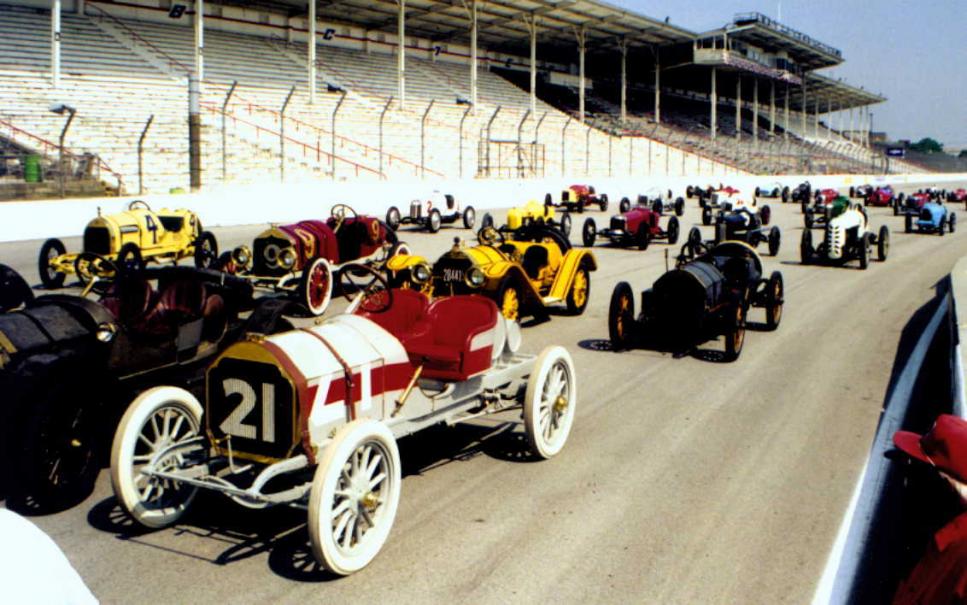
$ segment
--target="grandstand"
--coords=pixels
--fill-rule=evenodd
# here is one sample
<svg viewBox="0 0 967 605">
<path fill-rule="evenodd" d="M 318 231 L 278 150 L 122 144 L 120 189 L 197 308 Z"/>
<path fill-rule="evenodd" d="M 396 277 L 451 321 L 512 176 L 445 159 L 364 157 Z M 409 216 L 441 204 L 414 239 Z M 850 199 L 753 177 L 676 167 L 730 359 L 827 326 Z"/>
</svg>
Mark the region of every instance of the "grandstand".
<svg viewBox="0 0 967 605">
<path fill-rule="evenodd" d="M 741 17 L 722 30 L 698 34 L 593 0 L 460 3 L 438 0 L 353 0 L 329 4 L 320 16 L 316 6 L 273 1 L 180 4 L 167 0 L 125 2 L 20 0 L 0 5 L 0 135 L 7 159 L 23 153 L 43 156 L 46 179 L 99 180 L 112 189 L 135 193 L 273 180 L 499 178 L 830 172 L 866 173 L 885 169 L 865 141 L 839 132 L 864 132 L 862 125 L 823 125 L 818 114 L 864 107 L 884 99 L 814 72 L 842 61 L 839 52 L 759 15 Z M 196 106 L 200 130 L 197 149 L 201 169 L 192 181 L 189 107 Z M 654 79 L 626 76 L 626 65 L 658 65 Z M 17 161 L 8 159 L 0 184 L 23 181 Z M 62 150 L 59 141 L 67 116 L 49 109 L 58 104 L 70 106 L 72 120 Z M 189 80 L 201 75 L 198 103 L 190 102 Z M 781 111 L 776 112 L 775 90 L 787 95 Z M 768 104 L 759 94 L 760 83 L 772 93 Z M 746 94 L 724 95 L 745 85 Z M 894 161 L 892 170 L 914 170 Z"/>
</svg>

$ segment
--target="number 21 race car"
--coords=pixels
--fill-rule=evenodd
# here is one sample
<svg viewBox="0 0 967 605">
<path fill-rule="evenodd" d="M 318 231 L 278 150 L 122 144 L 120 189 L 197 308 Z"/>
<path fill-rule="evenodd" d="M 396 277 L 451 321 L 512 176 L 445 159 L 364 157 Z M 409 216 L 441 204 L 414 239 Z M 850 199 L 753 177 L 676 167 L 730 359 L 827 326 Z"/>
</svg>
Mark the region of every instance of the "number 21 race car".
<svg viewBox="0 0 967 605">
<path fill-rule="evenodd" d="M 369 565 L 386 542 L 397 514 L 402 482 L 398 438 L 444 423 L 451 425 L 511 409 L 521 409 L 529 450 L 535 458 L 547 459 L 561 452 L 571 430 L 577 402 L 575 368 L 566 348 L 551 345 L 536 356 L 519 353 L 521 338 L 517 323 L 503 319 L 492 301 L 476 295 L 450 297 L 431 302 L 419 291 L 386 289 L 386 280 L 370 267 L 353 266 L 354 276 L 372 271 L 372 281 L 354 299 L 347 312 L 313 327 L 242 342 L 227 349 L 209 369 L 204 404 L 183 389 L 166 385 L 145 392 L 130 405 L 116 433 L 111 456 L 111 480 L 122 508 L 146 528 L 161 528 L 175 523 L 190 505 L 198 488 L 219 492 L 243 506 L 256 509 L 283 504 L 307 510 L 307 530 L 317 562 L 336 575 L 348 575 Z"/>
</svg>

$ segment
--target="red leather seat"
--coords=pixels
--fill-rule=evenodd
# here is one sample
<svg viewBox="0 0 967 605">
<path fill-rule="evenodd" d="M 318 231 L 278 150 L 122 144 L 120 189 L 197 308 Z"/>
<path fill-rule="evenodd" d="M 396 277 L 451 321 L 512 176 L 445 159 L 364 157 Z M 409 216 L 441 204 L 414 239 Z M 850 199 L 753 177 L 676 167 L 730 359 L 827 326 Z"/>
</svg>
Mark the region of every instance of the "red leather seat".
<svg viewBox="0 0 967 605">
<path fill-rule="evenodd" d="M 490 299 L 477 295 L 461 295 L 436 300 L 428 308 L 423 319 L 410 330 L 413 336 L 403 343 L 413 365 L 424 365 L 423 377 L 448 381 L 463 381 L 490 368 L 498 314 L 497 306 Z"/>
<path fill-rule="evenodd" d="M 422 334 L 418 333 L 414 330 L 418 323 L 423 320 L 430 303 L 426 295 L 418 291 L 410 289 L 394 289 L 392 306 L 379 314 L 357 309 L 356 314 L 367 318 L 388 331 L 402 343 L 405 349 L 407 341 L 420 338 Z M 425 332 L 429 330 L 430 326 L 424 323 L 420 329 Z"/>
<path fill-rule="evenodd" d="M 147 280 L 136 278 L 128 278 L 115 281 L 108 292 L 99 301 L 120 323 L 127 324 L 142 318 L 155 301 L 156 293 Z"/>
</svg>

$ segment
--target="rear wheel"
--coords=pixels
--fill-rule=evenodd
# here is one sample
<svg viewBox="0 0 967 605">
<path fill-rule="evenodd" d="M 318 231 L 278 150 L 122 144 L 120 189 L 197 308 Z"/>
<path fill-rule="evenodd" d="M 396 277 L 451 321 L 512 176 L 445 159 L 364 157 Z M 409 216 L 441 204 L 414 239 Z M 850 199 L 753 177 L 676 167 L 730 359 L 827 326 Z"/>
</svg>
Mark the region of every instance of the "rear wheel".
<svg viewBox="0 0 967 605">
<path fill-rule="evenodd" d="M 912 233 L 913 229 L 913 219 L 911 215 L 907 214 L 904 218 L 904 229 L 905 233 Z"/>
<path fill-rule="evenodd" d="M 951 213 L 949 217 L 949 229 L 951 233 L 955 233 L 956 223 L 956 218 L 957 218 L 955 213 Z"/>
<path fill-rule="evenodd" d="M 686 197 L 688 198 L 692 198 L 694 194 L 694 190 L 692 186 L 690 185 L 686 187 Z"/>
<path fill-rule="evenodd" d="M 779 271 L 774 271 L 771 275 L 767 285 L 766 318 L 767 329 L 771 330 L 775 330 L 778 326 L 781 320 L 784 301 L 784 287 L 782 275 Z"/>
<path fill-rule="evenodd" d="M 333 288 L 333 278 L 332 269 L 326 258 L 318 257 L 311 261 L 307 268 L 302 273 L 299 286 L 299 295 L 300 301 L 307 309 L 311 315 L 316 316 L 322 315 L 330 305 Z"/>
<path fill-rule="evenodd" d="M 481 229 L 485 229 L 489 227 L 494 227 L 494 219 L 490 213 L 485 213 L 482 218 L 481 223 Z"/>
<path fill-rule="evenodd" d="M 790 194 L 790 190 L 788 186 L 786 186 L 782 188 L 781 197 L 782 203 L 787 203 L 789 200 Z"/>
<path fill-rule="evenodd" d="M 734 361 L 738 359 L 744 345 L 744 340 L 746 328 L 746 311 L 743 304 L 739 301 L 735 306 L 732 312 L 730 329 L 725 336 L 725 356 L 727 361 Z"/>
<path fill-rule="evenodd" d="M 766 226 L 770 224 L 771 218 L 771 207 L 767 204 L 762 206 L 759 212 L 762 221 L 762 225 Z"/>
<path fill-rule="evenodd" d="M 564 213 L 561 219 L 561 231 L 566 237 L 570 236 L 572 225 L 572 220 L 569 213 Z"/>
<path fill-rule="evenodd" d="M 572 285 L 567 295 L 566 302 L 568 313 L 574 315 L 579 315 L 583 313 L 587 306 L 590 293 L 590 280 L 588 267 L 583 261 L 575 274 Z"/>
<path fill-rule="evenodd" d="M 612 350 L 617 351 L 628 349 L 632 342 L 632 334 L 635 328 L 634 297 L 631 286 L 626 282 L 619 282 L 613 291 L 609 307 L 609 334 Z"/>
<path fill-rule="evenodd" d="M 602 194 L 600 197 L 599 207 L 602 212 L 606 212 L 608 208 L 609 204 L 608 196 L 606 194 Z"/>
<path fill-rule="evenodd" d="M 587 218 L 582 228 L 582 242 L 585 247 L 590 247 L 595 244 L 597 231 L 595 222 L 593 218 Z"/>
<path fill-rule="evenodd" d="M 810 209 L 803 215 L 804 225 L 805 229 L 811 229 L 814 223 L 814 216 L 812 210 Z"/>
<path fill-rule="evenodd" d="M 710 225 L 712 222 L 712 212 L 711 208 L 707 207 L 703 207 L 701 216 L 702 220 L 702 224 L 706 226 Z"/>
<path fill-rule="evenodd" d="M 398 447 L 392 432 L 384 423 L 369 419 L 359 419 L 341 427 L 325 450 L 315 473 L 310 491 L 307 527 L 314 556 L 321 565 L 334 574 L 345 576 L 364 568 L 377 556 L 388 537 L 396 516 L 401 490 L 401 465 Z"/>
<path fill-rule="evenodd" d="M 702 238 L 701 231 L 698 227 L 694 226 L 690 230 L 687 239 L 687 244 L 690 253 L 694 256 L 698 254 L 699 247 L 702 243 Z"/>
<path fill-rule="evenodd" d="M 865 270 L 868 268 L 871 252 L 872 245 L 871 244 L 870 234 L 866 233 L 862 237 L 859 243 L 859 261 L 860 269 Z"/>
<path fill-rule="evenodd" d="M 399 209 L 395 206 L 391 206 L 388 210 L 386 216 L 386 223 L 390 228 L 397 231 L 401 223 L 401 215 Z"/>
<path fill-rule="evenodd" d="M 38 270 L 43 286 L 48 289 L 54 289 L 62 287 L 66 278 L 66 274 L 52 268 L 51 261 L 66 253 L 66 248 L 60 239 L 52 238 L 45 241 L 40 250 L 38 261 Z"/>
<path fill-rule="evenodd" d="M 428 218 L 427 227 L 430 233 L 437 233 L 440 229 L 442 223 L 442 219 L 440 211 L 435 208 L 430 211 Z"/>
<path fill-rule="evenodd" d="M 123 509 L 142 525 L 151 528 L 161 528 L 175 523 L 183 514 L 195 496 L 197 488 L 188 485 L 175 483 L 144 474 L 146 466 L 158 471 L 169 471 L 181 467 L 189 456 L 202 454 L 205 446 L 201 444 L 192 450 L 178 450 L 156 460 L 159 454 L 173 445 L 201 435 L 202 407 L 195 397 L 185 390 L 174 387 L 157 387 L 141 393 L 130 406 L 118 426 L 112 447 L 111 462 L 111 478 L 115 494 Z"/>
<path fill-rule="evenodd" d="M 218 258 L 218 248 L 217 241 L 213 233 L 209 231 L 202 231 L 195 243 L 194 260 L 195 268 L 204 269 L 209 269 Z M 128 269 L 124 265 L 123 261 L 119 256 L 119 264 L 122 271 Z"/>
<path fill-rule="evenodd" d="M 565 348 L 559 346 L 545 348 L 536 360 L 528 381 L 523 404 L 525 431 L 531 451 L 536 456 L 543 459 L 549 459 L 561 451 L 569 435 L 575 415 L 576 403 L 576 374 L 572 359 Z"/>
<path fill-rule="evenodd" d="M 511 277 L 505 277 L 498 291 L 498 297 L 497 302 L 502 315 L 507 319 L 514 321 L 519 321 L 521 316 L 522 302 L 521 290 Z"/>
<path fill-rule="evenodd" d="M 781 241 L 781 233 L 778 226 L 773 226 L 770 230 L 768 236 L 768 248 L 770 256 L 776 256 L 779 252 Z"/>
<path fill-rule="evenodd" d="M 475 210 L 472 206 L 468 206 L 464 211 L 462 216 L 464 228 L 468 229 L 472 229 L 475 224 Z"/>
<path fill-rule="evenodd" d="M 676 216 L 682 216 L 684 213 L 684 199 L 680 197 L 676 199 L 674 206 Z"/>
<path fill-rule="evenodd" d="M 647 249 L 650 243 L 651 235 L 649 227 L 644 221 L 639 226 L 636 234 L 635 241 L 639 250 L 643 251 Z"/>
<path fill-rule="evenodd" d="M 882 262 L 888 259 L 890 243 L 890 234 L 889 229 L 885 224 L 880 228 L 877 240 L 878 260 Z"/>
<path fill-rule="evenodd" d="M 813 253 L 814 255 L 812 232 L 808 229 L 803 231 L 800 247 L 801 262 L 803 265 L 812 263 Z"/>
<path fill-rule="evenodd" d="M 675 216 L 671 216 L 666 229 L 668 243 L 672 245 L 676 244 L 678 240 L 680 232 L 680 226 L 678 218 Z"/>
<path fill-rule="evenodd" d="M 619 212 L 622 213 L 628 212 L 631 208 L 631 204 L 629 198 L 623 197 L 619 203 Z"/>
</svg>

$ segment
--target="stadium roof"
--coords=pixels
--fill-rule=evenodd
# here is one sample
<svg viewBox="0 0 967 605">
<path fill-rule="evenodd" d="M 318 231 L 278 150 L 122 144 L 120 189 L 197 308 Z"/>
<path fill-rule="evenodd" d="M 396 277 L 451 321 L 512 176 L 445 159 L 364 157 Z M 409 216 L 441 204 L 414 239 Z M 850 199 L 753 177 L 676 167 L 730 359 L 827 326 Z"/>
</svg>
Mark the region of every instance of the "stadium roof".
<svg viewBox="0 0 967 605">
<path fill-rule="evenodd" d="M 837 65 L 843 62 L 842 54 L 840 50 L 816 40 L 800 32 L 778 22 L 760 13 L 745 13 L 736 15 L 733 22 L 722 30 L 731 36 L 758 46 L 773 49 L 785 50 L 796 63 L 808 70 Z"/>
<path fill-rule="evenodd" d="M 616 47 L 622 37 L 632 46 L 658 45 L 690 41 L 695 37 L 692 31 L 597 0 L 485 0 L 478 3 L 478 44 L 493 49 L 526 49 L 529 44 L 529 30 L 524 18 L 537 17 L 539 42 L 544 48 L 549 45 L 574 49 L 577 43 L 575 32 L 583 26 L 589 51 L 606 45 Z M 469 0 L 406 0 L 406 33 L 440 42 L 470 43 Z M 319 17 L 351 23 L 377 31 L 396 32 L 398 5 L 396 0 L 322 0 L 318 7 Z M 302 9 L 295 14 L 305 13 L 307 4 L 301 0 L 269 0 L 273 5 Z M 253 3 L 234 0 L 238 4 L 267 6 L 266 0 Z"/>
<path fill-rule="evenodd" d="M 833 110 L 846 109 L 883 102 L 887 99 L 882 96 L 848 84 L 844 82 L 810 71 L 806 80 L 808 104 L 807 110 L 815 110 L 814 101 L 818 95 L 821 99 L 820 111 L 825 112 L 827 108 L 826 102 L 831 103 Z M 802 108 L 802 98 L 798 97 L 790 100 L 791 107 L 798 110 Z"/>
</svg>

